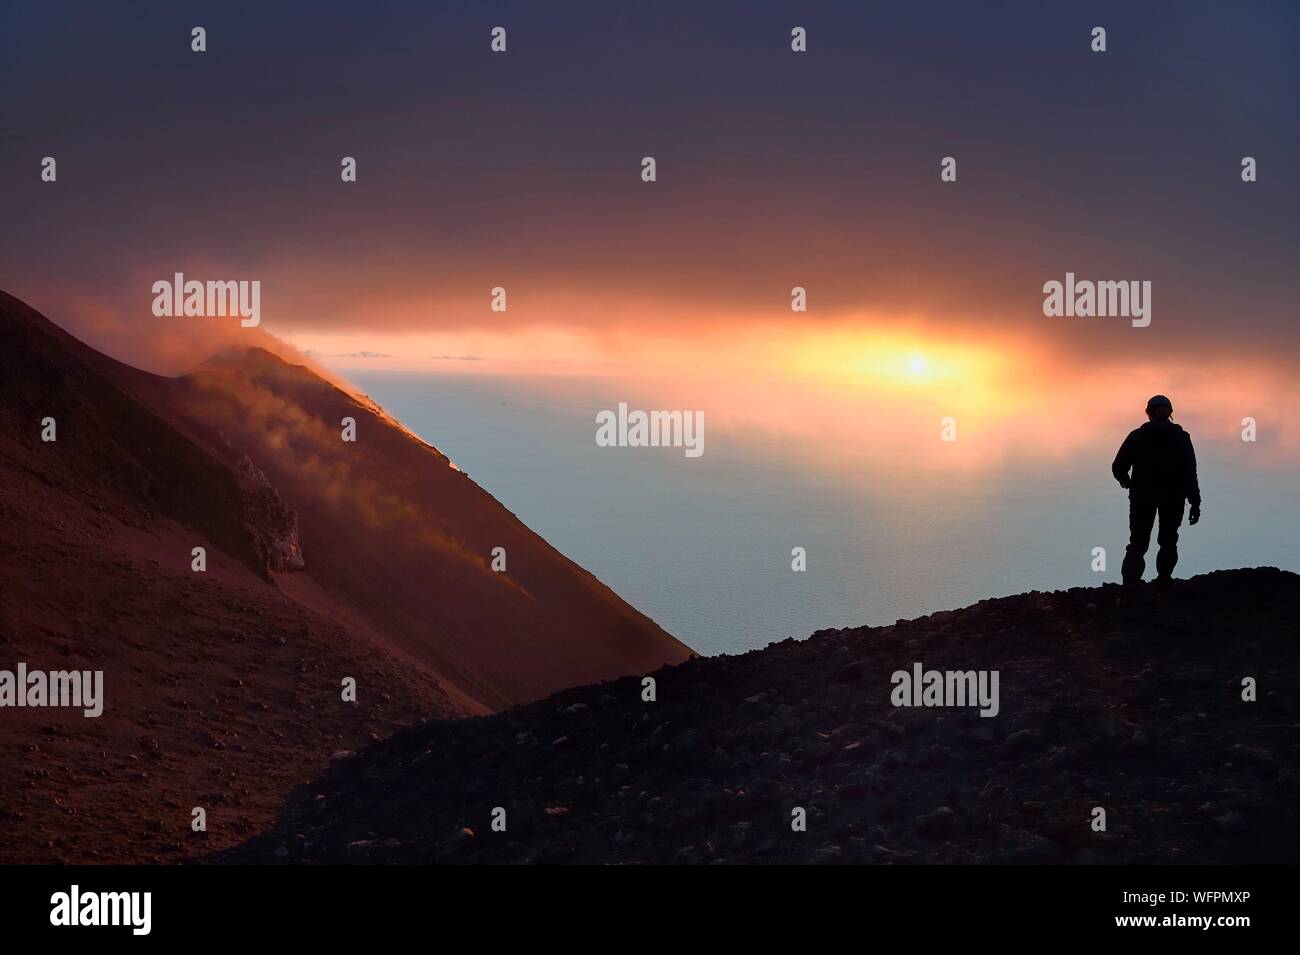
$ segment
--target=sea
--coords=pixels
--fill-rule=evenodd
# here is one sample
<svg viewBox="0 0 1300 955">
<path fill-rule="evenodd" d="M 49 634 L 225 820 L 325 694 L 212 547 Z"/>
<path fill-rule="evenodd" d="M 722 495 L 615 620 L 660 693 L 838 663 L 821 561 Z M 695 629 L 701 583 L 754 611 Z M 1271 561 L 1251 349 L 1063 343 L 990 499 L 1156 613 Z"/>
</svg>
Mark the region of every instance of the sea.
<svg viewBox="0 0 1300 955">
<path fill-rule="evenodd" d="M 705 427 L 704 453 L 690 458 L 681 448 L 601 447 L 596 440 L 596 412 L 615 409 L 628 391 L 616 377 L 349 371 L 349 379 L 454 463 L 540 535 L 700 654 L 738 654 L 788 638 L 803 639 L 819 629 L 885 624 L 998 596 L 1117 582 L 1127 536 L 1127 499 L 1108 471 L 1124 429 L 1063 454 L 1017 460 L 955 474 L 900 454 L 813 453 L 786 433 L 723 423 Z M 1231 567 L 1271 565 L 1298 571 L 1300 519 L 1293 471 L 1241 466 L 1227 442 L 1199 447 L 1205 517 L 1197 527 L 1182 526 L 1178 577 Z"/>
</svg>

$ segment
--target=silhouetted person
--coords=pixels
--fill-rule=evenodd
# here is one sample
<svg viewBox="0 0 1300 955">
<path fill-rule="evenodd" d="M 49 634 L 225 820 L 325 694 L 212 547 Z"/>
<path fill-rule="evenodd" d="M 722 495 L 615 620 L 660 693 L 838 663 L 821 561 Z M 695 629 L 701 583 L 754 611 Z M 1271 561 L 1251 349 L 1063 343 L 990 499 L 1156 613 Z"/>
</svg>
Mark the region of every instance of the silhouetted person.
<svg viewBox="0 0 1300 955">
<path fill-rule="evenodd" d="M 1122 567 L 1123 585 L 1131 588 L 1140 583 L 1145 569 L 1145 557 L 1155 519 L 1159 516 L 1158 551 L 1156 560 L 1157 584 L 1165 588 L 1172 584 L 1172 573 L 1177 561 L 1178 528 L 1182 520 L 1185 500 L 1191 503 L 1189 525 L 1199 523 L 1201 502 L 1194 451 L 1190 437 L 1181 427 L 1170 420 L 1173 411 L 1170 399 L 1156 394 L 1145 406 L 1149 421 L 1130 433 L 1124 441 L 1112 465 L 1112 473 L 1121 486 L 1129 490 L 1130 510 L 1130 537 Z"/>
</svg>

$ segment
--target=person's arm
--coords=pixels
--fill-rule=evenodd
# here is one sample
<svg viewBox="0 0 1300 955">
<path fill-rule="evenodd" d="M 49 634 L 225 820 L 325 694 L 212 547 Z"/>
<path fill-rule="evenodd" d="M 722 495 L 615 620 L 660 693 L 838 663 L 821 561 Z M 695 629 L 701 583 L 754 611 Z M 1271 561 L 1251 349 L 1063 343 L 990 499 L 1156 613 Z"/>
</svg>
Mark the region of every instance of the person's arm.
<svg viewBox="0 0 1300 955">
<path fill-rule="evenodd" d="M 1131 485 L 1129 474 L 1132 463 L 1132 449 L 1133 435 L 1131 432 L 1124 440 L 1112 464 L 1112 474 L 1123 488 L 1128 489 Z"/>
<path fill-rule="evenodd" d="M 1185 465 L 1185 477 L 1186 495 L 1191 507 L 1189 518 L 1189 523 L 1194 524 L 1199 521 L 1201 500 L 1198 480 L 1196 458 L 1190 435 L 1186 435 Z"/>
</svg>

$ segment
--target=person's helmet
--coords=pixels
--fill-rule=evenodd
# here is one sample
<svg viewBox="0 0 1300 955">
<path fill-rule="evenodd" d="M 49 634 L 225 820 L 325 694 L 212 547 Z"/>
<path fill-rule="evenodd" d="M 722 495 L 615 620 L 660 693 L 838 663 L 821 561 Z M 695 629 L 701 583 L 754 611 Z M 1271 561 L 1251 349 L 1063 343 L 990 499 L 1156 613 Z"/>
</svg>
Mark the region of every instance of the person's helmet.
<svg viewBox="0 0 1300 955">
<path fill-rule="evenodd" d="M 1162 395 L 1154 395 L 1147 401 L 1146 410 L 1149 413 L 1155 410 L 1162 409 L 1168 414 L 1172 414 L 1173 410 L 1171 400 Z"/>
</svg>

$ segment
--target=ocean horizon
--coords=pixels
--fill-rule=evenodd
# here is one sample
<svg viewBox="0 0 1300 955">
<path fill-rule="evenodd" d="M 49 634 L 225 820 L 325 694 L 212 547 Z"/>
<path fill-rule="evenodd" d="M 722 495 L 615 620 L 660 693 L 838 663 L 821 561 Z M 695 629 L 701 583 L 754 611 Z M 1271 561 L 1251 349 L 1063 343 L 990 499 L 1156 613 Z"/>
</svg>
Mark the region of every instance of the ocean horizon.
<svg viewBox="0 0 1300 955">
<path fill-rule="evenodd" d="M 541 536 L 693 649 L 705 655 L 744 653 L 787 638 L 804 639 L 818 629 L 876 626 L 1012 594 L 1117 583 L 1127 534 L 1127 499 L 1110 474 L 1110 461 L 1128 429 L 1122 428 L 1054 461 L 1003 461 L 970 474 L 911 462 L 905 452 L 889 463 L 861 449 L 841 448 L 841 456 L 817 455 L 815 434 L 802 440 L 756 427 L 712 425 L 733 418 L 720 407 L 705 410 L 704 454 L 691 459 L 679 448 L 599 447 L 595 413 L 627 401 L 631 386 L 620 377 L 348 370 L 347 377 L 420 437 L 432 444 Z M 1283 475 L 1269 469 L 1229 468 L 1222 445 L 1200 441 L 1201 482 L 1212 518 L 1191 529 L 1183 522 L 1179 578 L 1222 568 L 1265 566 L 1300 570 L 1292 542 L 1296 510 L 1283 507 L 1291 492 Z M 792 571 L 794 547 L 805 548 L 807 571 Z M 1106 570 L 1093 570 L 1095 546 L 1106 548 Z"/>
</svg>

